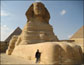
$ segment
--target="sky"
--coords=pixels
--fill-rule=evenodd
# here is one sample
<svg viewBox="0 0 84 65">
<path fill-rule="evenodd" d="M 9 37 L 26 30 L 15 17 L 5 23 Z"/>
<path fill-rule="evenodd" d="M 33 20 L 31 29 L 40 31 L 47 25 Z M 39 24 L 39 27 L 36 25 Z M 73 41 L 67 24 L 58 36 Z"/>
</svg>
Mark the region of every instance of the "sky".
<svg viewBox="0 0 84 65">
<path fill-rule="evenodd" d="M 79 29 L 83 26 L 83 1 L 42 1 L 40 0 L 40 2 L 42 2 L 48 10 L 50 14 L 50 18 L 51 17 L 49 21 L 50 25 L 52 25 L 53 29 L 53 31 L 58 38 L 58 39 L 63 40 L 68 39 Z M 25 13 L 31 4 L 37 1 L 38 0 L 33 1 L 33 0 L 31 1 L 1 1 L 1 15 L 0 13 L 1 21 L 1 27 L 0 25 L 1 29 L 1 41 L 3 41 L 18 27 L 20 27 L 22 30 L 27 21 L 27 17 L 26 19 Z"/>
</svg>

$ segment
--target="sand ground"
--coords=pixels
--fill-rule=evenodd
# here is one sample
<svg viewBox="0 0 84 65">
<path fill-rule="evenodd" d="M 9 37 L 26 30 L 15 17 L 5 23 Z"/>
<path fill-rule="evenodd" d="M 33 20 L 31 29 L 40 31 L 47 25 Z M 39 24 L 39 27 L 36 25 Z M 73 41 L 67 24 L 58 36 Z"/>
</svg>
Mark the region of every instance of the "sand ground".
<svg viewBox="0 0 84 65">
<path fill-rule="evenodd" d="M 6 55 L 5 53 L 1 53 L 0 56 L 0 65 L 8 65 L 6 64 L 13 65 L 11 64 L 16 65 L 16 64 L 21 65 L 19 64 L 24 65 L 24 64 L 27 65 L 25 64 L 30 65 L 42 65 L 40 64 L 36 64 L 35 61 L 28 60 L 23 58 L 11 55 Z M 84 65 L 83 63 L 82 65 Z"/>
<path fill-rule="evenodd" d="M 36 64 L 34 63 L 36 62 L 29 60 L 23 58 L 10 55 L 6 55 L 5 53 L 1 53 L 0 56 L 1 59 L 0 60 L 1 65 L 12 64 L 28 64 L 26 65 L 30 64 L 28 65 L 32 64 Z"/>
</svg>

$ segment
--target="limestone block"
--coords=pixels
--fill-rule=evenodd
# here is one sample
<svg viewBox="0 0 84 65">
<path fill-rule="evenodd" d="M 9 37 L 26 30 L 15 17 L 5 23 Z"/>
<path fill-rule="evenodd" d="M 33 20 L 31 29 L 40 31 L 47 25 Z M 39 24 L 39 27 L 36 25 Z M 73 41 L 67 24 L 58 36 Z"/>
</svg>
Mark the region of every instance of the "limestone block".
<svg viewBox="0 0 84 65">
<path fill-rule="evenodd" d="M 82 52 L 81 47 L 75 44 L 70 43 L 66 42 L 44 42 L 46 43 L 42 43 L 27 45 L 20 45 L 16 46 L 12 54 L 13 55 L 14 55 L 25 58 L 25 59 L 34 60 L 35 62 L 35 54 L 37 50 L 38 48 L 41 53 L 40 63 L 43 64 L 53 64 L 51 65 L 56 64 L 63 64 L 70 65 L 81 64 L 82 62 Z"/>
<path fill-rule="evenodd" d="M 75 40 L 75 42 L 76 44 L 81 46 L 83 54 L 84 52 L 84 38 L 73 38 L 70 40 Z"/>
<path fill-rule="evenodd" d="M 12 49 L 7 49 L 6 52 L 7 55 L 11 55 L 12 51 L 14 50 Z"/>
<path fill-rule="evenodd" d="M 6 52 L 6 54 L 11 55 L 12 52 L 15 47 L 15 43 L 17 40 L 18 36 L 14 35 L 10 41 L 9 44 L 8 48 Z"/>
<path fill-rule="evenodd" d="M 19 45 L 21 41 L 21 35 L 19 35 L 17 41 L 15 42 L 15 46 Z"/>
</svg>

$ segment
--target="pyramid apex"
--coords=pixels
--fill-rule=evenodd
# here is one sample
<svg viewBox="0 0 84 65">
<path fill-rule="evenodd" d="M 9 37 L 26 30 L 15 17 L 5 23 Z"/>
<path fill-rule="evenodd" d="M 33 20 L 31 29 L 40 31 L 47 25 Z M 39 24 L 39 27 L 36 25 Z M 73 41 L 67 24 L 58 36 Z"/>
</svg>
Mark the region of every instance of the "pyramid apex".
<svg viewBox="0 0 84 65">
<path fill-rule="evenodd" d="M 12 37 L 12 36 L 16 35 L 20 35 L 22 31 L 20 27 L 18 27 L 7 37 L 8 38 L 4 41 L 9 42 Z"/>
</svg>

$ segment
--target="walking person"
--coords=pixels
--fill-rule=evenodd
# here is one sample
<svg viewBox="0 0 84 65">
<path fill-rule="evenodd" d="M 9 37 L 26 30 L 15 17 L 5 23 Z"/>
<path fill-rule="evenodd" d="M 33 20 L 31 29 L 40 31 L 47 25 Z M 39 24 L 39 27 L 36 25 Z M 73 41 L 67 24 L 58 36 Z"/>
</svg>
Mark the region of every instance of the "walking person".
<svg viewBox="0 0 84 65">
<path fill-rule="evenodd" d="M 40 58 L 41 54 L 39 51 L 39 49 L 37 49 L 37 51 L 35 55 L 36 61 L 36 63 L 40 62 Z"/>
</svg>

